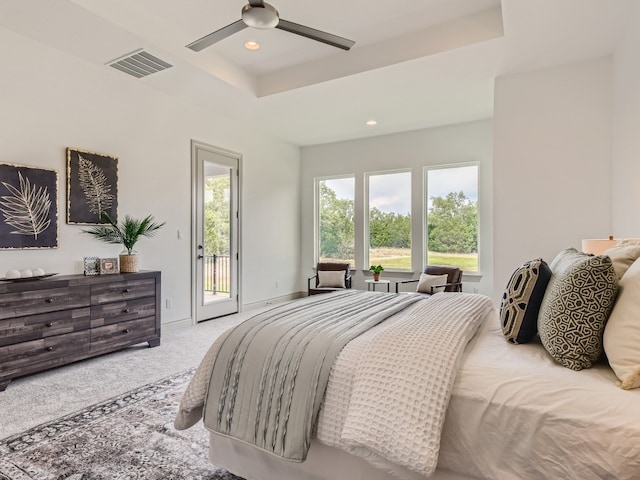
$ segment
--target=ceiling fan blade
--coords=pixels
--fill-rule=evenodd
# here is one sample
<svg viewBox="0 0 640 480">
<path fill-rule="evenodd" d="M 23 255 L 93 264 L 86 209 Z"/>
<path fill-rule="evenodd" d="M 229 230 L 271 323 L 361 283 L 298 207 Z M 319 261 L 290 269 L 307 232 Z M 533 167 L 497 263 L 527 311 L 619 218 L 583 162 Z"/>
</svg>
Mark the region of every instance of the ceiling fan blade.
<svg viewBox="0 0 640 480">
<path fill-rule="evenodd" d="M 275 28 L 306 37 L 344 50 L 349 50 L 356 43 L 354 41 L 312 28 L 292 22 L 280 19 L 278 24 Z"/>
<path fill-rule="evenodd" d="M 264 2 L 261 0 L 249 0 L 249 4 L 253 7 L 260 7 L 264 8 Z"/>
<path fill-rule="evenodd" d="M 247 27 L 247 26 L 241 19 L 224 27 L 201 38 L 187 45 L 186 47 L 198 52 L 229 36 L 238 32 Z"/>
</svg>

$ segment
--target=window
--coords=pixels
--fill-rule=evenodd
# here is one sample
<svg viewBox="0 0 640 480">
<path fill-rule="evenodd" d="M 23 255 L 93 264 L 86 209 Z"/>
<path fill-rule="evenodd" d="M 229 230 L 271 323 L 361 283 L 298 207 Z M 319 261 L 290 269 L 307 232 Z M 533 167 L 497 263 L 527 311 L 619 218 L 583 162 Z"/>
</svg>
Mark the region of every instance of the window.
<svg viewBox="0 0 640 480">
<path fill-rule="evenodd" d="M 411 270 L 411 171 L 368 174 L 368 230 L 369 244 L 368 249 L 369 265 L 382 265 L 385 269 L 406 270 Z"/>
<path fill-rule="evenodd" d="M 317 191 L 318 258 L 318 262 L 331 261 L 338 261 L 349 262 L 353 268 L 355 259 L 354 248 L 355 241 L 354 218 L 354 199 L 355 183 L 354 176 L 337 178 L 325 178 L 317 180 Z"/>
<path fill-rule="evenodd" d="M 478 164 L 441 167 L 436 168 L 430 167 L 425 170 L 426 198 L 427 202 L 426 225 L 426 249 L 425 256 L 427 264 L 454 265 L 466 272 L 478 272 Z"/>
</svg>

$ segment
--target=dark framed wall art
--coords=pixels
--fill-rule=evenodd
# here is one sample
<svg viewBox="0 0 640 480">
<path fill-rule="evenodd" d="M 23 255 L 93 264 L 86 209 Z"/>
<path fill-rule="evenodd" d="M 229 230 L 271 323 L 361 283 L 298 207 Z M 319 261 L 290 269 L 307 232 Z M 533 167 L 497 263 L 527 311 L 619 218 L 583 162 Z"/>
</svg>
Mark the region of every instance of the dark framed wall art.
<svg viewBox="0 0 640 480">
<path fill-rule="evenodd" d="M 0 163 L 0 249 L 41 249 L 58 247 L 58 174 L 55 170 L 4 163 Z"/>
<path fill-rule="evenodd" d="M 107 155 L 67 147 L 67 224 L 101 224 L 106 223 L 101 214 L 105 211 L 113 220 L 117 222 L 118 192 L 118 158 Z"/>
</svg>

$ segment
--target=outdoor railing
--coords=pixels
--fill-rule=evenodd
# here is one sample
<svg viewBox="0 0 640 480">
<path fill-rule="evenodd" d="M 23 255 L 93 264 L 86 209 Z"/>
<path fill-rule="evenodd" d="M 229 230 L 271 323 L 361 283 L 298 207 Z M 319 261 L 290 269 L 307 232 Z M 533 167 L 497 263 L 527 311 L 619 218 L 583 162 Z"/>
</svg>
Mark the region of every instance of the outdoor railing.
<svg viewBox="0 0 640 480">
<path fill-rule="evenodd" d="M 207 292 L 212 292 L 214 295 L 218 293 L 230 293 L 230 282 L 231 268 L 230 257 L 227 255 L 215 255 L 205 255 L 203 259 L 204 261 L 204 290 Z"/>
</svg>

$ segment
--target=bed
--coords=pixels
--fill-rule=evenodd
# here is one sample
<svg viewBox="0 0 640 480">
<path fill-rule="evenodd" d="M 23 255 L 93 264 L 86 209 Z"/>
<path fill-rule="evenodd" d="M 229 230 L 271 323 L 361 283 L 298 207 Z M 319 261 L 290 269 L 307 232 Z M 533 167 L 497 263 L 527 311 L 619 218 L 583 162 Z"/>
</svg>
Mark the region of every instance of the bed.
<svg viewBox="0 0 640 480">
<path fill-rule="evenodd" d="M 247 479 L 375 480 L 393 477 L 414 480 L 429 478 L 440 480 L 485 479 L 629 479 L 640 478 L 640 390 L 618 388 L 616 375 L 609 364 L 601 359 L 588 368 L 577 371 L 564 366 L 551 355 L 538 336 L 523 344 L 507 343 L 498 310 L 489 298 L 481 295 L 453 293 L 439 293 L 428 299 L 412 300 L 348 342 L 333 361 L 304 461 L 291 460 L 228 434 L 212 430 L 209 454 L 211 462 Z M 450 380 L 435 374 L 439 387 L 418 385 L 423 380 L 414 376 L 426 365 L 422 362 L 389 372 L 386 362 L 374 367 L 359 360 L 377 342 L 397 342 L 399 337 L 408 337 L 410 345 L 402 349 L 438 349 L 442 339 L 421 344 L 422 332 L 441 323 L 456 331 L 458 347 L 444 369 L 454 366 Z M 187 428 L 199 420 L 206 402 L 216 403 L 196 377 L 212 377 L 211 369 L 220 346 L 225 340 L 224 336 L 215 341 L 184 396 L 176 421 L 176 428 Z M 410 402 L 390 398 L 389 390 L 363 397 L 361 371 L 369 375 L 379 370 L 383 385 L 398 377 L 397 387 Z M 425 417 L 414 411 L 421 397 L 442 396 L 445 410 L 441 416 Z M 384 439 L 373 438 L 373 445 L 354 442 L 352 428 L 364 422 L 364 431 L 399 428 Z M 411 444 L 418 435 L 411 429 L 425 422 L 432 422 L 438 429 L 435 444 L 427 428 L 426 443 Z M 372 292 L 350 292 L 345 295 L 366 295 L 369 302 L 374 298 L 409 297 L 413 295 Z M 436 448 L 433 468 L 418 455 L 413 450 Z M 472 313 L 460 315 L 457 305 L 461 302 L 478 304 Z M 327 294 L 323 302 L 337 302 L 344 293 Z M 370 409 L 358 410 L 363 398 L 369 398 Z M 309 298 L 292 302 L 300 306 L 317 301 Z M 449 310 L 464 320 L 447 320 Z M 428 400 L 426 407 L 437 410 L 442 404 L 430 405 Z M 638 263 L 635 276 L 640 280 L 640 267 Z M 405 321 L 414 326 L 404 331 Z"/>
</svg>

